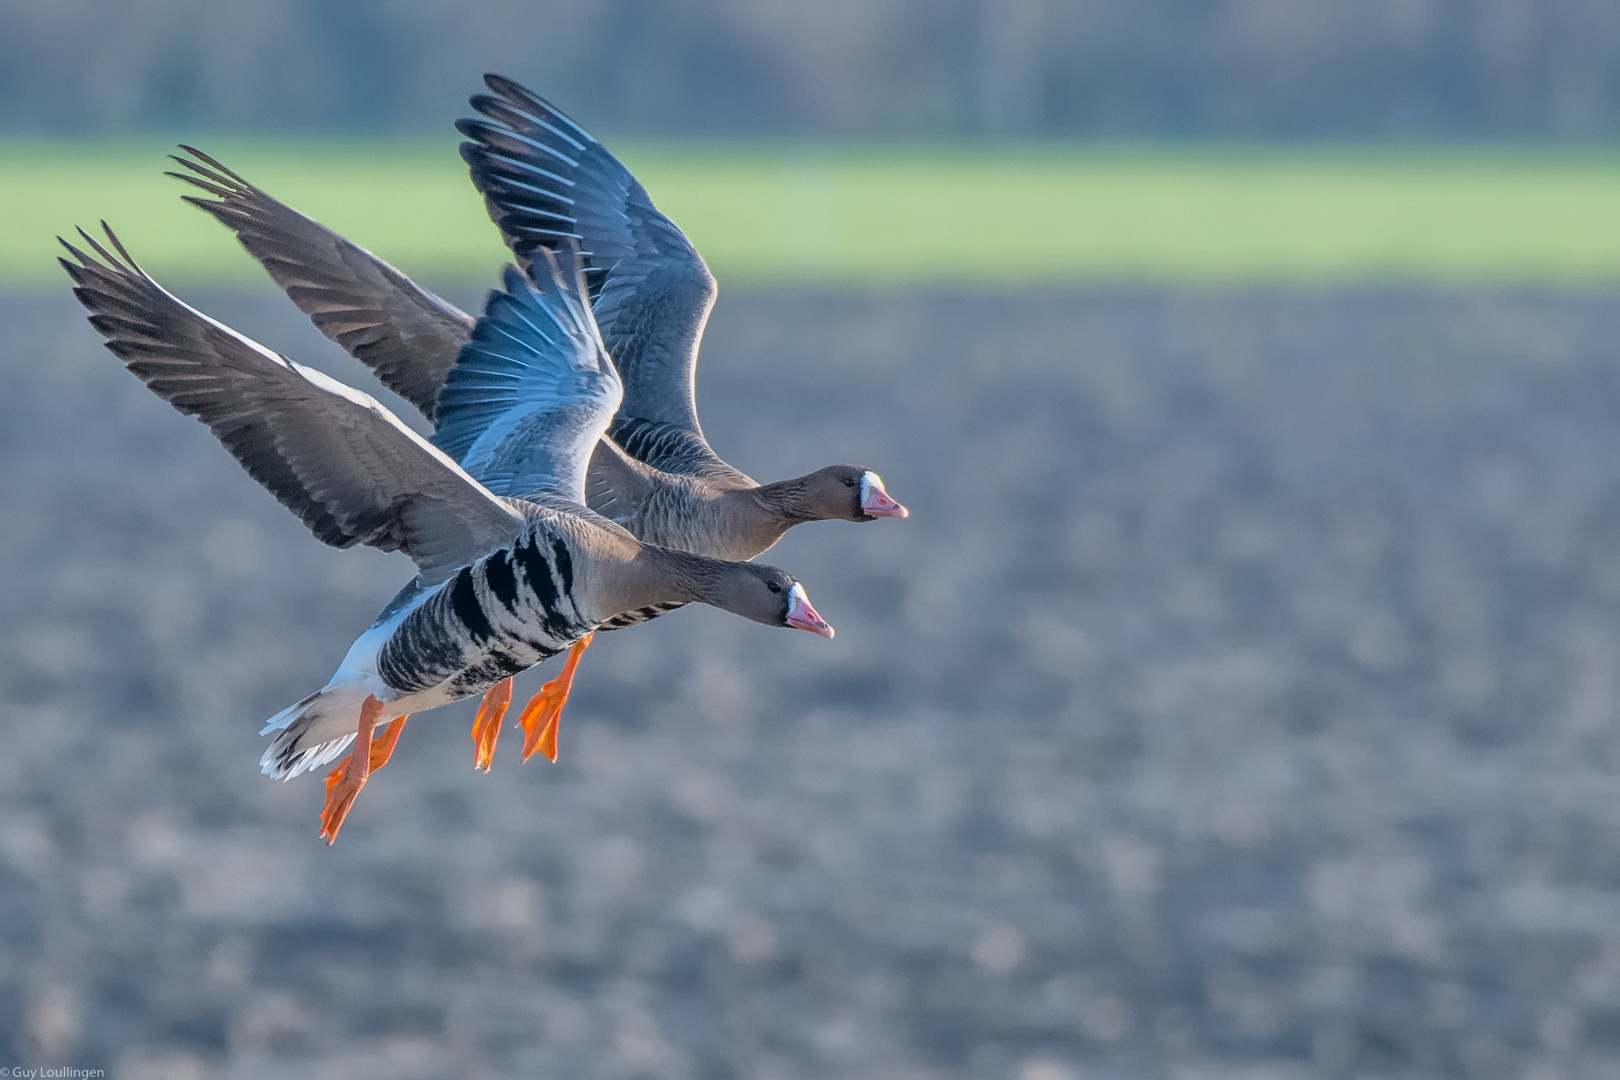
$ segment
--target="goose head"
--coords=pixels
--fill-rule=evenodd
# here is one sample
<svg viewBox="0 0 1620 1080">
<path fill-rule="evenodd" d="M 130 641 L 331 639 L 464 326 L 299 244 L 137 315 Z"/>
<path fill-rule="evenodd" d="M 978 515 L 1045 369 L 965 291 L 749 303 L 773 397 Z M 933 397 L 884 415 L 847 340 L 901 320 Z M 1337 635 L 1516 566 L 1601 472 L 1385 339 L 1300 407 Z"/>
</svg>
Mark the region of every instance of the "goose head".
<svg viewBox="0 0 1620 1080">
<path fill-rule="evenodd" d="M 801 495 L 805 508 L 814 519 L 866 522 L 882 517 L 903 518 L 909 516 L 909 511 L 888 494 L 880 476 L 868 468 L 850 465 L 832 465 L 804 477 L 804 487 Z"/>
<path fill-rule="evenodd" d="M 815 611 L 802 585 L 786 572 L 770 566 L 748 563 L 729 563 L 726 571 L 710 588 L 706 601 L 727 611 L 767 625 L 802 629 L 830 639 L 834 636 L 834 629 Z"/>
</svg>

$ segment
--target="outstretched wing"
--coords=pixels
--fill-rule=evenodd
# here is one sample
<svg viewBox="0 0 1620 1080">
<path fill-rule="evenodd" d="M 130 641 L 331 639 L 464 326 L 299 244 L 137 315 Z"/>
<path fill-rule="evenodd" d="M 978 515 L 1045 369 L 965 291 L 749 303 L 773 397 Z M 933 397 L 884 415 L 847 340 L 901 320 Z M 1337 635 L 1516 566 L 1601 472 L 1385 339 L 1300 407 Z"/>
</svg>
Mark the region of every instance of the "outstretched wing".
<svg viewBox="0 0 1620 1080">
<path fill-rule="evenodd" d="M 632 455 L 667 471 L 696 472 L 725 467 L 705 442 L 697 417 L 694 389 L 697 350 L 716 292 L 715 279 L 683 233 L 654 206 L 640 182 L 596 140 L 550 104 L 507 78 L 485 75 L 490 94 L 475 95 L 470 102 L 483 118 L 459 120 L 457 127 L 468 139 L 460 149 L 497 225 L 520 262 L 537 278 L 545 273 L 536 256 L 572 240 L 580 244 L 597 324 L 624 384 L 624 401 L 609 433 Z"/>
<path fill-rule="evenodd" d="M 383 383 L 434 420 L 437 394 L 460 349 L 471 335 L 474 318 L 416 284 L 386 262 L 263 192 L 215 160 L 190 146 L 181 147 L 191 158 L 173 157 L 189 173 L 167 173 L 216 197 L 184 196 L 185 200 L 203 209 L 229 228 L 321 332 L 374 371 Z"/>
<path fill-rule="evenodd" d="M 341 548 L 359 543 L 411 556 L 426 582 L 440 581 L 483 554 L 513 541 L 521 530 L 523 518 L 369 396 L 275 354 L 179 301 L 143 272 L 103 222 L 115 255 L 85 233 L 79 232 L 100 261 L 62 241 L 77 261 L 60 260 L 76 285 L 74 291 L 110 350 L 159 397 L 205 423 L 245 469 L 326 543 Z"/>
<path fill-rule="evenodd" d="M 542 252 L 532 281 L 512 266 L 504 271 L 504 289 L 490 292 L 484 311 L 440 393 L 435 444 L 493 492 L 514 497 L 552 493 L 584 506 L 587 465 L 622 398 L 621 382 L 605 350 L 590 309 L 578 249 L 571 242 L 558 253 Z"/>
</svg>

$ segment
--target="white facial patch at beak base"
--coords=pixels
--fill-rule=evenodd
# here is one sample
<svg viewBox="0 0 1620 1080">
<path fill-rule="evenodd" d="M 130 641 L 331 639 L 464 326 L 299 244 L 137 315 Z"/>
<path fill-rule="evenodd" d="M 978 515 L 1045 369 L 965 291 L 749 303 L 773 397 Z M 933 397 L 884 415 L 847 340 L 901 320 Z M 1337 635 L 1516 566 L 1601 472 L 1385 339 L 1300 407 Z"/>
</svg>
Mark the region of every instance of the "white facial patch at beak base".
<svg viewBox="0 0 1620 1080">
<path fill-rule="evenodd" d="M 864 514 L 873 517 L 882 517 L 905 518 L 909 516 L 909 511 L 887 494 L 880 475 L 868 470 L 863 473 L 860 486 L 860 508 Z"/>
<path fill-rule="evenodd" d="M 834 630 L 813 608 L 802 585 L 795 582 L 789 592 L 788 608 L 785 621 L 788 626 L 805 630 L 830 639 L 834 637 Z"/>
</svg>

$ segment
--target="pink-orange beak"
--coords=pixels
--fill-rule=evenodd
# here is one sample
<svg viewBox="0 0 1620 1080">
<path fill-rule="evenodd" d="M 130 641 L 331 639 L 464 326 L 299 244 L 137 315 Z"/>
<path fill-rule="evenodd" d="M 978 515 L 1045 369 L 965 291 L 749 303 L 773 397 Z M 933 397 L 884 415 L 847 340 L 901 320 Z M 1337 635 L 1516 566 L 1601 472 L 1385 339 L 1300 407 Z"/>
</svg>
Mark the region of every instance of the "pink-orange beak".
<svg viewBox="0 0 1620 1080">
<path fill-rule="evenodd" d="M 829 639 L 834 637 L 835 631 L 813 608 L 802 585 L 795 582 L 790 591 L 788 609 L 785 621 L 787 625 L 814 633 Z"/>
<path fill-rule="evenodd" d="M 863 475 L 861 483 L 861 497 L 860 508 L 867 516 L 880 517 L 905 518 L 909 516 L 909 510 L 888 495 L 880 478 L 875 472 L 867 471 Z"/>
</svg>

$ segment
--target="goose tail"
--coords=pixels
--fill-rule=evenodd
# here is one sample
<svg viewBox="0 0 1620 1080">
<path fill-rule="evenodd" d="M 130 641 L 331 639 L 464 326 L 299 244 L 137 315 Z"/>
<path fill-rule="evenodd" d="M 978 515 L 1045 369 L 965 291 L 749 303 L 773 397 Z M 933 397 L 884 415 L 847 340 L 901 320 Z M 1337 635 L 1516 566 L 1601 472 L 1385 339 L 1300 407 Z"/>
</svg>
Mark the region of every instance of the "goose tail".
<svg viewBox="0 0 1620 1080">
<path fill-rule="evenodd" d="M 281 779 L 288 779 L 331 762 L 344 753 L 356 736 L 361 707 L 371 691 L 365 686 L 355 683 L 333 683 L 283 710 L 267 721 L 259 734 L 275 736 L 273 742 L 261 758 L 260 765 L 264 774 Z"/>
</svg>

